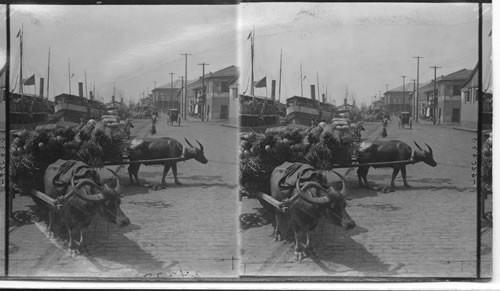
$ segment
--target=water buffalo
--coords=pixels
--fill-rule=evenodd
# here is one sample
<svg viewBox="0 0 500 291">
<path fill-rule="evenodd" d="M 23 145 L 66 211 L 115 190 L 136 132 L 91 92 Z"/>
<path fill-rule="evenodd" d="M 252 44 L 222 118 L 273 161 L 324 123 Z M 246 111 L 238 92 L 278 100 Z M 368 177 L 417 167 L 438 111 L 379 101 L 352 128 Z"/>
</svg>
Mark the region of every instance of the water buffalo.
<svg viewBox="0 0 500 291">
<path fill-rule="evenodd" d="M 44 188 L 47 195 L 55 199 L 62 199 L 63 201 L 61 209 L 49 209 L 49 230 L 52 235 L 52 227 L 57 221 L 63 227 L 68 236 L 69 241 L 68 246 L 71 256 L 79 254 L 84 241 L 83 232 L 90 224 L 95 215 L 99 214 L 108 221 L 123 226 L 130 224 L 130 220 L 124 213 L 120 207 L 121 200 L 120 196 L 121 190 L 119 178 L 115 172 L 110 170 L 116 179 L 116 185 L 114 189 L 108 184 L 101 185 L 98 173 L 83 162 L 71 160 L 58 160 L 47 168 L 44 175 Z"/>
<path fill-rule="evenodd" d="M 423 162 L 435 168 L 437 164 L 433 157 L 433 152 L 430 146 L 426 144 L 428 151 L 424 150 L 415 142 L 414 142 L 418 149 L 419 150 L 414 150 L 406 143 L 396 140 L 392 140 L 388 141 L 366 141 L 361 143 L 358 154 L 358 160 L 360 164 L 367 163 L 388 162 L 395 161 L 412 160 L 412 163 Z M 411 186 L 407 183 L 406 164 L 394 164 L 396 165 L 384 166 L 373 166 L 374 168 L 381 167 L 392 167 L 393 169 L 391 183 L 391 187 L 395 187 L 394 181 L 400 170 L 402 175 L 403 181 L 406 188 Z M 369 166 L 358 167 L 357 173 L 360 186 L 369 188 L 367 177 Z"/>
<path fill-rule="evenodd" d="M 286 162 L 274 169 L 270 178 L 271 186 L 271 194 L 276 200 L 290 204 L 286 214 L 276 209 L 275 216 L 275 239 L 278 240 L 291 229 L 295 237 L 295 250 L 296 260 L 300 260 L 310 252 L 312 253 L 312 247 L 310 233 L 315 229 L 322 217 L 326 217 L 331 222 L 346 229 L 350 229 L 355 227 L 355 223 L 346 211 L 346 202 L 347 188 L 345 178 L 336 172 L 332 172 L 341 178 L 342 184 L 341 190 L 334 189 L 335 187 L 326 185 L 326 177 L 324 173 L 313 168 L 306 164 Z M 301 243 L 305 234 L 306 240 L 305 244 Z"/>
<path fill-rule="evenodd" d="M 181 160 L 185 160 L 194 159 L 203 164 L 207 164 L 207 160 L 204 154 L 204 149 L 202 144 L 196 140 L 200 148 L 193 147 L 190 142 L 185 138 L 185 140 L 189 147 L 184 147 L 181 143 L 174 139 L 169 137 L 163 137 L 161 138 L 137 138 L 133 140 L 127 150 L 128 152 L 130 161 L 172 158 L 178 158 Z M 164 165 L 164 168 L 161 183 L 165 185 L 165 178 L 171 167 L 172 168 L 175 184 L 181 184 L 177 177 L 177 161 L 167 161 L 163 162 L 158 162 L 143 163 L 146 165 Z M 140 184 L 138 177 L 140 163 L 131 163 L 128 168 L 130 183 L 134 184 L 134 177 L 136 183 Z"/>
</svg>

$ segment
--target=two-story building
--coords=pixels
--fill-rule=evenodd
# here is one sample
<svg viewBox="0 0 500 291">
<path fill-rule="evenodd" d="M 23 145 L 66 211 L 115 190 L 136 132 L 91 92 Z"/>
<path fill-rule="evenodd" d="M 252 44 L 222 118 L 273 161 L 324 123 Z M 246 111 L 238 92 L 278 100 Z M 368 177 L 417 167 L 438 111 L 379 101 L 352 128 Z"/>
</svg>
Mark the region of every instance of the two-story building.
<svg viewBox="0 0 500 291">
<path fill-rule="evenodd" d="M 5 131 L 6 129 L 6 98 L 7 94 L 6 89 L 6 63 L 0 70 L 0 131 Z"/>
<path fill-rule="evenodd" d="M 176 80 L 172 83 L 168 83 L 158 87 L 152 90 L 152 100 L 154 105 L 156 109 L 162 110 L 177 109 L 181 110 L 181 102 L 182 94 L 181 90 L 183 85 L 181 80 Z"/>
<path fill-rule="evenodd" d="M 447 75 L 436 78 L 436 82 L 432 81 L 420 87 L 419 90 L 418 102 L 420 107 L 419 110 L 420 118 L 428 118 L 432 119 L 435 113 L 437 123 L 445 123 L 452 122 L 456 123 L 460 122 L 461 98 L 461 89 L 464 83 L 469 77 L 472 71 L 467 69 L 462 69 Z M 436 94 L 437 98 L 434 98 Z"/>
<path fill-rule="evenodd" d="M 197 105 L 194 110 L 196 114 L 202 113 L 205 120 L 214 120 L 229 119 L 229 110 L 231 90 L 230 89 L 233 84 L 233 88 L 239 77 L 239 72 L 238 67 L 232 65 L 218 71 L 205 74 L 204 79 L 206 97 L 203 97 L 203 77 L 190 85 L 188 88 L 191 93 L 187 93 L 197 98 L 196 103 Z M 233 113 L 236 114 L 237 110 Z"/>
<path fill-rule="evenodd" d="M 229 113 L 228 115 L 230 123 L 235 124 L 239 123 L 238 122 L 239 112 L 239 108 L 240 104 L 238 96 L 239 96 L 239 85 L 238 78 L 235 78 L 233 82 L 230 85 L 229 106 Z"/>
<path fill-rule="evenodd" d="M 388 113 L 392 113 L 397 114 L 400 112 L 412 112 L 414 84 L 410 82 L 402 86 L 396 87 L 385 92 L 383 97 L 384 103 L 384 108 Z"/>
<path fill-rule="evenodd" d="M 477 129 L 478 125 L 478 108 L 479 104 L 478 83 L 478 65 L 476 65 L 469 77 L 463 84 L 461 91 L 461 101 L 460 124 L 462 128 Z M 488 67 L 483 67 L 483 72 L 482 101 L 483 99 L 481 114 L 483 129 L 491 129 L 493 108 L 492 103 L 492 93 L 490 83 L 489 84 L 491 71 L 487 72 Z"/>
</svg>

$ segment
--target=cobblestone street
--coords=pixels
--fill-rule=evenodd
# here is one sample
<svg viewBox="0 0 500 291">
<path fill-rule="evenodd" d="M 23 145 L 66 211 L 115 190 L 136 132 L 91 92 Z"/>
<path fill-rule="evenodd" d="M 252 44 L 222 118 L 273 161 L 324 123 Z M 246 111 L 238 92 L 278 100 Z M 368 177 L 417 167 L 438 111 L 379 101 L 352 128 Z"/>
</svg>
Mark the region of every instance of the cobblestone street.
<svg viewBox="0 0 500 291">
<path fill-rule="evenodd" d="M 195 138 L 203 144 L 208 163 L 204 165 L 192 160 L 178 163 L 180 185 L 174 185 L 172 173 L 167 176 L 167 188 L 155 191 L 152 186 L 160 183 L 163 166 L 142 166 L 138 176 L 147 187 L 129 184 L 127 166 L 111 167 L 117 168 L 125 190 L 122 200 L 122 208 L 131 221 L 131 225 L 121 228 L 106 222 L 99 218 L 92 223 L 87 234 L 88 255 L 71 258 L 59 248 L 61 243 L 51 243 L 37 228 L 44 230 L 45 224 L 29 224 L 14 228 L 10 234 L 10 276 L 39 276 L 130 277 L 145 278 L 153 280 L 173 278 L 180 279 L 238 277 L 237 248 L 237 172 L 236 147 L 237 129 L 216 123 L 193 121 L 183 121 L 180 127 L 168 127 L 164 117 L 158 121 L 156 137 L 165 136 L 173 137 L 185 144 L 184 136 L 196 145 Z M 137 120 L 135 124 L 135 136 L 149 136 L 151 120 Z M 27 197 L 16 197 L 14 209 L 22 209 L 34 203 Z M 107 172 L 101 172 L 106 179 Z"/>
<path fill-rule="evenodd" d="M 348 201 L 347 211 L 356 222 L 357 228 L 346 231 L 331 224 L 320 222 L 313 235 L 313 246 L 317 256 L 296 263 L 292 243 L 284 241 L 274 242 L 270 217 L 256 199 L 243 199 L 240 219 L 244 222 L 240 231 L 242 238 L 242 263 L 241 272 L 243 276 L 359 276 L 400 277 L 476 277 L 476 244 L 477 240 L 476 217 L 476 193 L 471 176 L 471 163 L 473 159 L 472 140 L 476 133 L 456 130 L 448 127 L 416 124 L 413 129 L 398 129 L 397 120 L 393 119 L 389 125 L 387 139 L 401 140 L 413 146 L 413 139 L 423 146 L 426 142 L 432 147 L 438 166 L 433 168 L 423 163 L 407 166 L 409 188 L 404 188 L 400 174 L 396 179 L 396 191 L 387 193 L 359 188 L 356 171 L 347 171 L 352 200 Z M 369 182 L 378 186 L 389 186 L 392 169 L 371 169 L 367 177 Z M 367 125 L 366 138 L 371 139 L 379 138 L 380 130 L 377 125 Z M 491 269 L 491 257 L 484 256 L 483 261 L 484 270 Z"/>
</svg>

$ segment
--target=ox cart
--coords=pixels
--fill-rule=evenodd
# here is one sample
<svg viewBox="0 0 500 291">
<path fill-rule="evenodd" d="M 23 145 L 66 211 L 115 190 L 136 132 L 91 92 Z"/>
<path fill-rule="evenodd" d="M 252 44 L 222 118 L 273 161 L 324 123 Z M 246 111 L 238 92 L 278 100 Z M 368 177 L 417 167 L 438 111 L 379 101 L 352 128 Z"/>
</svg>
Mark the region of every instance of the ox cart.
<svg viewBox="0 0 500 291">
<path fill-rule="evenodd" d="M 169 114 L 170 125 L 173 126 L 175 122 L 176 123 L 180 126 L 181 120 L 178 109 L 170 109 Z"/>
<path fill-rule="evenodd" d="M 400 117 L 399 124 L 399 128 L 405 128 L 405 126 L 408 126 L 411 130 L 412 128 L 412 121 L 410 117 L 410 113 L 408 112 L 401 112 Z"/>
</svg>

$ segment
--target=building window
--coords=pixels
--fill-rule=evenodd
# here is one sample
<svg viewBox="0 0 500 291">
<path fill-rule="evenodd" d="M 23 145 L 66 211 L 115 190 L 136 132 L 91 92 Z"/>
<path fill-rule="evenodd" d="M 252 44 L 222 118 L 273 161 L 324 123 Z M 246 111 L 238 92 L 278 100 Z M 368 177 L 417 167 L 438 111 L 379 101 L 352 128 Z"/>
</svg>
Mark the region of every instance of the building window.
<svg viewBox="0 0 500 291">
<path fill-rule="evenodd" d="M 471 98 L 470 93 L 469 91 L 465 91 L 463 92 L 464 96 L 464 102 L 467 103 L 471 103 Z"/>
<path fill-rule="evenodd" d="M 453 94 L 451 95 L 456 96 L 460 95 L 461 92 L 460 87 L 459 85 L 453 85 Z"/>
<path fill-rule="evenodd" d="M 229 92 L 229 83 L 227 82 L 221 82 L 221 92 L 226 93 L 224 92 Z"/>
<path fill-rule="evenodd" d="M 473 88 L 474 102 L 477 102 L 478 100 L 478 88 Z"/>
<path fill-rule="evenodd" d="M 473 102 L 475 96 L 474 95 L 475 91 L 474 88 L 469 88 L 468 92 L 470 96 L 470 102 Z"/>
</svg>

